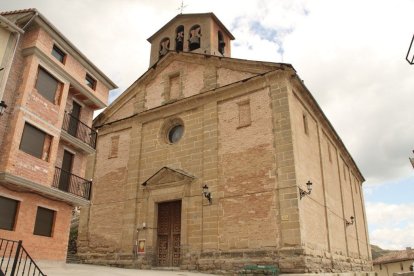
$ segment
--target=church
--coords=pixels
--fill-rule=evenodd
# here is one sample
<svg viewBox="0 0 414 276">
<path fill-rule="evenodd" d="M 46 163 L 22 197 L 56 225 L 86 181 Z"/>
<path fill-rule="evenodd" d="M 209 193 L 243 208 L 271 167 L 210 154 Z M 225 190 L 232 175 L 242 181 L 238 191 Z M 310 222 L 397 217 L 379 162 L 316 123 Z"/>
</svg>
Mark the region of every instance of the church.
<svg viewBox="0 0 414 276">
<path fill-rule="evenodd" d="M 274 265 L 280 268 L 281 273 L 359 273 L 372 271 L 372 264 L 362 186 L 364 178 L 341 139 L 291 64 L 236 59 L 231 57 L 231 41 L 235 39 L 231 33 L 213 13 L 178 14 L 147 40 L 151 45 L 149 69 L 93 121 L 98 133 L 96 155 L 89 161 L 93 179 L 91 204 L 81 210 L 78 243 L 78 254 L 86 263 L 152 269 L 163 267 L 223 273 L 235 273 L 248 264 Z"/>
</svg>

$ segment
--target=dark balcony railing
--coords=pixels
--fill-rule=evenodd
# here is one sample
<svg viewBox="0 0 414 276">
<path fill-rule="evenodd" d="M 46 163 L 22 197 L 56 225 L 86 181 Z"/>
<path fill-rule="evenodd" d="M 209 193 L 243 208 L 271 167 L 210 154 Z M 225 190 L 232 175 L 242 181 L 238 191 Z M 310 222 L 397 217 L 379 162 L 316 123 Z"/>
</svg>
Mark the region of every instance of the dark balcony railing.
<svg viewBox="0 0 414 276">
<path fill-rule="evenodd" d="M 73 116 L 69 113 L 65 112 L 62 128 L 64 130 L 69 134 L 77 138 L 90 146 L 95 149 L 96 147 L 96 141 L 97 135 L 96 131 L 91 128 L 82 122 L 77 118 Z"/>
<path fill-rule="evenodd" d="M 40 269 L 22 245 L 22 241 L 16 241 L 0 238 L 0 275 L 10 276 L 21 275 L 25 275 L 46 276 Z"/>
<path fill-rule="evenodd" d="M 90 200 L 92 181 L 87 180 L 80 177 L 64 170 L 58 167 L 55 167 L 55 173 L 53 182 L 52 186 L 60 190 L 82 197 L 88 200 Z"/>
</svg>

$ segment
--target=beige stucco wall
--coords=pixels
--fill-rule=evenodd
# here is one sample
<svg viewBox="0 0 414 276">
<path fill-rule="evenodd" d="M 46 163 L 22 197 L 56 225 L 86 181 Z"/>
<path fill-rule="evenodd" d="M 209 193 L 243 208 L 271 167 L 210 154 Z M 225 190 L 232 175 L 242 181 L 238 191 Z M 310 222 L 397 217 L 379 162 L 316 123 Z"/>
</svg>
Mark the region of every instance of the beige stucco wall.
<svg viewBox="0 0 414 276">
<path fill-rule="evenodd" d="M 10 31 L 0 27 L 0 64 L 3 68 L 3 60 L 6 50 L 9 40 L 9 38 L 11 35 Z"/>
<path fill-rule="evenodd" d="M 391 276 L 395 273 L 409 272 L 410 270 L 409 269 L 410 265 L 414 265 L 414 260 L 406 260 L 404 261 L 395 262 L 389 263 L 381 264 L 375 264 L 374 266 L 374 270 L 377 274 L 379 276 Z"/>
</svg>

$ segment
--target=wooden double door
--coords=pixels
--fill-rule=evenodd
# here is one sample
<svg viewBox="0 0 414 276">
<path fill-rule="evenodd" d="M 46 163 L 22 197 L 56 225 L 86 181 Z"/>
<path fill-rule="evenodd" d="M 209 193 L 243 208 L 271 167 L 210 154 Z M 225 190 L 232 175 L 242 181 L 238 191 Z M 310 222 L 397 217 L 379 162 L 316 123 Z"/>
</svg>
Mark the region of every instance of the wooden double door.
<svg viewBox="0 0 414 276">
<path fill-rule="evenodd" d="M 180 265 L 180 253 L 181 231 L 181 201 L 174 201 L 172 202 L 158 203 L 158 222 L 157 239 L 158 243 L 157 248 L 157 261 L 159 266 L 170 267 L 176 267 Z"/>
</svg>

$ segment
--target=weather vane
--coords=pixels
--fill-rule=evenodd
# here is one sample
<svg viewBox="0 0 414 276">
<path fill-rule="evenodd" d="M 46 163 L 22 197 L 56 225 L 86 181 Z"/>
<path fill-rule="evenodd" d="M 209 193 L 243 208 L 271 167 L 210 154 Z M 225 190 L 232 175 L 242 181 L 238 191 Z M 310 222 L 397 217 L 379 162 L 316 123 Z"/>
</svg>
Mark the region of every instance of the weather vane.
<svg viewBox="0 0 414 276">
<path fill-rule="evenodd" d="M 188 5 L 184 5 L 183 0 L 182 0 L 181 5 L 177 10 L 180 10 L 181 15 L 182 14 L 185 7 L 189 6 Z"/>
</svg>

